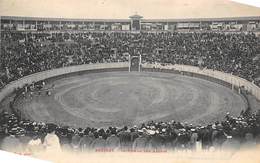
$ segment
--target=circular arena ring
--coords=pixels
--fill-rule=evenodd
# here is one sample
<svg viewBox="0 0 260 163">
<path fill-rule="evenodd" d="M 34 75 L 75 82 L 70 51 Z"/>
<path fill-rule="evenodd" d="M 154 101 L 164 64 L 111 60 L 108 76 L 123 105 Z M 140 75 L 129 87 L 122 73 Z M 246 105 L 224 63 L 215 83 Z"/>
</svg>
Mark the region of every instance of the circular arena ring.
<svg viewBox="0 0 260 163">
<path fill-rule="evenodd" d="M 226 112 L 230 112 L 233 115 L 239 115 L 241 111 L 247 109 L 247 103 L 244 97 L 236 92 L 225 86 L 206 80 L 196 77 L 187 76 L 179 73 L 151 72 L 154 69 L 147 69 L 142 72 L 127 72 L 125 68 L 114 68 L 103 69 L 90 69 L 83 71 L 79 71 L 75 70 L 65 74 L 58 74 L 47 75 L 41 78 L 46 78 L 47 87 L 51 88 L 51 95 L 46 95 L 46 92 L 35 92 L 32 96 L 26 95 L 25 97 L 21 96 L 15 99 L 14 107 L 20 111 L 22 116 L 36 121 L 57 123 L 63 125 L 78 127 L 100 127 L 132 125 L 138 125 L 150 121 L 168 121 L 172 120 L 196 124 L 206 124 L 218 120 L 222 120 Z"/>
</svg>

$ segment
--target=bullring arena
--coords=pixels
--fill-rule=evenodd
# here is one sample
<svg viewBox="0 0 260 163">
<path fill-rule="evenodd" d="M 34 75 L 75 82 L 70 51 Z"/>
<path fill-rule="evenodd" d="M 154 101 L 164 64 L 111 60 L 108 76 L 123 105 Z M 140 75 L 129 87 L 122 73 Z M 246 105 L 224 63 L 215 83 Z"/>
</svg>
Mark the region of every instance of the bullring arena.
<svg viewBox="0 0 260 163">
<path fill-rule="evenodd" d="M 45 92 L 35 92 L 31 98 L 27 93 L 26 97 L 20 96 L 15 100 L 14 108 L 21 110 L 22 116 L 36 121 L 54 123 L 77 127 L 83 127 L 87 126 L 92 127 L 125 126 L 131 126 L 138 125 L 152 121 L 169 121 L 174 120 L 194 124 L 205 124 L 223 119 L 227 111 L 234 115 L 239 115 L 241 111 L 246 109 L 248 106 L 246 99 L 235 91 L 225 86 L 206 80 L 181 74 L 161 72 L 150 72 L 153 70 L 141 72 L 129 72 L 124 69 L 108 69 L 97 70 L 90 70 L 65 74 L 52 77 L 46 80 L 46 87 L 51 89 L 51 95 L 47 96 Z"/>
<path fill-rule="evenodd" d="M 211 160 L 215 162 L 241 162 L 242 158 L 246 158 L 245 162 L 260 162 L 256 151 L 259 151 L 260 139 L 260 8 L 235 3 L 231 0 L 204 0 L 185 2 L 180 0 L 149 2 L 138 1 L 132 2 L 106 2 L 77 0 L 73 3 L 50 1 L 49 7 L 46 0 L 38 3 L 12 2 L 8 3 L 0 1 L 0 14 L 0 51 L 0 158 L 3 163 L 2 152 L 34 157 L 55 162 L 114 162 L 136 162 L 140 161 L 159 162 L 200 162 Z M 18 9 L 12 14 L 13 7 Z"/>
</svg>

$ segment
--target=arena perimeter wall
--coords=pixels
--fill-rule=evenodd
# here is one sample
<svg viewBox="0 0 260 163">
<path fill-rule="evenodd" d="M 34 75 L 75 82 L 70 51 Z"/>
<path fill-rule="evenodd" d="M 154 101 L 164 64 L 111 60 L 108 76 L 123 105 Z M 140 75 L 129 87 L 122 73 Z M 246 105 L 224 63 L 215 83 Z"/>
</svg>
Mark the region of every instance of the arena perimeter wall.
<svg viewBox="0 0 260 163">
<path fill-rule="evenodd" d="M 172 70 L 177 71 L 184 74 L 184 75 L 193 76 L 201 78 L 219 83 L 223 85 L 236 88 L 243 87 L 248 92 L 255 96 L 259 101 L 260 99 L 260 88 L 256 85 L 251 82 L 247 81 L 247 80 L 231 74 L 222 72 L 220 71 L 209 69 L 202 69 L 198 67 L 186 65 L 182 65 L 174 64 L 176 65 L 166 64 L 167 65 L 159 64 L 143 64 L 142 67 L 144 69 L 159 69 L 171 71 Z"/>
<path fill-rule="evenodd" d="M 129 64 L 128 62 L 119 62 L 117 63 L 105 63 L 93 64 L 89 64 L 73 66 L 66 67 L 54 69 L 36 73 L 23 77 L 8 84 L 3 88 L 0 91 L 0 102 L 6 97 L 12 93 L 17 87 L 21 88 L 26 84 L 30 84 L 33 82 L 35 82 L 51 78 L 59 76 L 64 76 L 67 74 L 75 73 L 84 71 L 99 70 L 101 71 L 105 69 L 110 69 L 112 70 L 117 69 L 122 70 L 120 69 L 124 68 L 128 70 Z"/>
<path fill-rule="evenodd" d="M 218 71 L 214 71 L 210 69 L 201 69 L 197 67 L 185 65 L 173 65 L 151 64 L 143 64 L 142 67 L 143 70 L 149 70 L 149 71 L 157 69 L 164 70 L 164 72 L 171 72 L 169 73 L 178 72 L 187 75 L 201 78 L 216 82 L 230 87 L 234 86 L 235 87 L 239 87 L 244 86 L 245 89 L 253 95 L 260 101 L 260 88 L 248 81 L 239 77 L 229 74 Z M 72 73 L 78 73 L 86 71 L 91 71 L 96 70 L 93 72 L 108 70 L 108 71 L 119 70 L 128 70 L 129 62 L 119 62 L 117 63 L 108 63 L 92 64 L 73 66 L 44 71 L 26 76 L 22 78 L 12 82 L 5 86 L 0 92 L 0 102 L 7 96 L 11 94 L 18 87 L 22 87 L 26 84 L 30 84 L 38 81 L 55 77 L 60 76 L 68 75 Z"/>
</svg>

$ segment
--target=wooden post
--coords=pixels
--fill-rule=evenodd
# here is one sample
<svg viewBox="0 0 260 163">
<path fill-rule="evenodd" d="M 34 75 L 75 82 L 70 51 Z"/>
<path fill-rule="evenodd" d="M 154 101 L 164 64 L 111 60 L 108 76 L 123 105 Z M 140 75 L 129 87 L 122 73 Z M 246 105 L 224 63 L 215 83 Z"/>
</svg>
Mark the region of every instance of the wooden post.
<svg viewBox="0 0 260 163">
<path fill-rule="evenodd" d="M 129 71 L 130 73 L 131 61 L 131 57 L 129 53 Z"/>
</svg>

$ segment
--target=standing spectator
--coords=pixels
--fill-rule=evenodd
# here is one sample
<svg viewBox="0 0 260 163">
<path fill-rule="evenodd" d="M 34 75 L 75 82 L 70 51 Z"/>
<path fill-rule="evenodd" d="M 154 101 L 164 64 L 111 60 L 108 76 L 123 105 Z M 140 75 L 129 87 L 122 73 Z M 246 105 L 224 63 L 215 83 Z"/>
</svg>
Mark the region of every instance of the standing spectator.
<svg viewBox="0 0 260 163">
<path fill-rule="evenodd" d="M 106 147 L 110 149 L 117 150 L 120 148 L 120 140 L 117 136 L 116 128 L 112 128 L 111 131 L 111 135 L 107 138 L 106 143 Z"/>
</svg>

